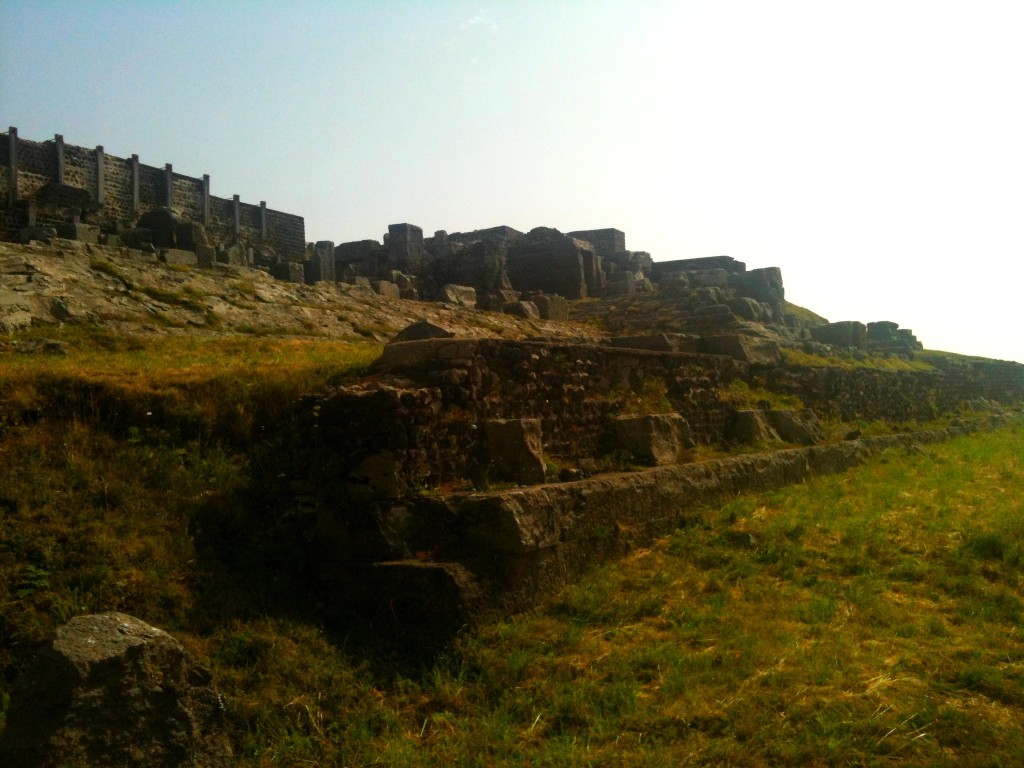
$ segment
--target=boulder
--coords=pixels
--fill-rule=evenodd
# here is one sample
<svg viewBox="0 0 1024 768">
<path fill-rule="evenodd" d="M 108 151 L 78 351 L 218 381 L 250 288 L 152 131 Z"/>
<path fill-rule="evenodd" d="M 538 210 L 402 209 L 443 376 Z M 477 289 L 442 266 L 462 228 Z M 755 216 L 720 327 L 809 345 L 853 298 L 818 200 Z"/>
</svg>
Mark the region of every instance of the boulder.
<svg viewBox="0 0 1024 768">
<path fill-rule="evenodd" d="M 540 419 L 524 419 L 520 420 L 492 419 L 483 424 L 484 435 L 483 480 L 490 482 L 511 482 L 525 485 L 543 483 L 545 479 L 545 465 L 542 449 L 542 430 Z"/>
<path fill-rule="evenodd" d="M 210 768 L 232 764 L 232 749 L 223 728 L 223 700 L 210 683 L 210 675 L 172 636 L 133 617 L 117 612 L 76 617 L 58 630 L 54 639 L 19 677 L 12 695 L 6 728 L 0 739 L 0 765 L 46 768 L 68 765 L 83 768 L 171 766 Z"/>
<path fill-rule="evenodd" d="M 623 415 L 613 417 L 611 424 L 615 448 L 628 452 L 640 462 L 649 466 L 655 466 L 680 463 L 686 459 L 686 448 L 694 446 L 694 442 L 688 422 L 677 413 L 668 413 L 641 416 Z"/>
</svg>

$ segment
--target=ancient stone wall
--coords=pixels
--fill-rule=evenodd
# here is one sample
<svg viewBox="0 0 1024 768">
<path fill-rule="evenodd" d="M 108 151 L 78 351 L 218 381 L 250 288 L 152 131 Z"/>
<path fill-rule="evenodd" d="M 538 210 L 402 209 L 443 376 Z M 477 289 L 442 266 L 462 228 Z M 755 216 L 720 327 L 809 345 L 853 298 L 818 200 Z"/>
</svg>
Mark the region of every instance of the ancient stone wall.
<svg viewBox="0 0 1024 768">
<path fill-rule="evenodd" d="M 625 251 L 625 232 L 612 228 L 567 232 L 567 236 L 586 241 L 592 244 L 599 255 L 603 257 L 608 257 Z"/>
<path fill-rule="evenodd" d="M 115 233 L 120 225 L 133 223 L 142 215 L 157 208 L 170 207 L 185 220 L 205 224 L 214 244 L 238 243 L 244 246 L 269 245 L 283 260 L 302 261 L 306 244 L 303 217 L 267 209 L 265 204 L 255 205 L 208 195 L 209 177 L 197 178 L 177 173 L 169 165 L 161 168 L 139 163 L 137 156 L 127 159 L 109 155 L 100 147 L 89 149 L 63 143 L 61 136 L 47 142 L 35 142 L 15 137 L 16 169 L 11 168 L 11 133 L 0 134 L 0 158 L 4 171 L 0 176 L 0 239 L 16 240 L 19 229 L 27 225 L 29 203 L 37 202 L 34 211 L 39 223 L 57 223 L 65 215 L 52 204 L 42 205 L 43 197 L 49 204 L 55 200 L 53 190 L 79 190 L 87 194 L 92 204 L 84 214 L 87 221 L 110 233 Z M 11 201 L 12 176 L 16 185 L 15 201 Z M 44 188 L 51 191 L 40 195 Z"/>
</svg>

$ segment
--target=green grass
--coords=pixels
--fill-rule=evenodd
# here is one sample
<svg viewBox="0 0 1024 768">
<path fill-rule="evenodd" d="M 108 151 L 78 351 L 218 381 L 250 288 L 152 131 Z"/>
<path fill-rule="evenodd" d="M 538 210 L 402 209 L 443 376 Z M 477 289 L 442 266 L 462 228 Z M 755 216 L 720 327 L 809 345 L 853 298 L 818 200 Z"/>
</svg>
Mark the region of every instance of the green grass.
<svg viewBox="0 0 1024 768">
<path fill-rule="evenodd" d="M 893 450 L 856 472 L 777 492 L 738 498 L 722 507 L 703 510 L 703 523 L 683 530 L 555 595 L 536 610 L 484 626 L 460 638 L 447 656 L 420 671 L 401 670 L 347 655 L 310 625 L 267 620 L 234 626 L 229 636 L 210 639 L 216 677 L 233 696 L 230 707 L 244 764 L 401 765 L 641 765 L 1015 765 L 1024 753 L 1024 652 L 1019 641 L 1024 603 L 1024 520 L 1024 431 L 1019 427 L 929 447 L 926 455 Z"/>
<path fill-rule="evenodd" d="M 379 352 L 378 345 L 248 336 L 137 338 L 95 327 L 68 327 L 45 332 L 67 344 L 67 356 L 3 353 L 0 385 L 0 723 L 15 675 L 59 625 L 82 612 L 125 611 L 170 631 L 209 667 L 226 700 L 227 727 L 243 766 L 299 765 L 632 766 L 721 765 L 1016 765 L 1024 751 L 1024 428 L 1019 424 L 914 451 L 889 450 L 857 471 L 770 493 L 743 496 L 691 516 L 699 522 L 599 570 L 530 611 L 465 632 L 440 658 L 418 665 L 365 649 L 319 627 L 306 585 L 290 581 L 288 571 L 234 570 L 202 548 L 204 526 L 235 525 L 252 475 L 268 469 L 257 449 L 300 394 L 355 377 Z M 654 378 L 637 396 L 637 407 L 660 408 L 665 388 Z M 762 393 L 747 390 L 732 394 L 760 400 Z"/>
<path fill-rule="evenodd" d="M 121 609 L 171 631 L 210 668 L 227 702 L 227 722 L 241 765 L 404 765 L 665 766 L 688 765 L 1015 765 L 1024 753 L 1024 651 L 1019 640 L 1024 614 L 1024 430 L 1018 425 L 913 452 L 892 449 L 857 471 L 768 494 L 743 496 L 695 515 L 700 522 L 595 573 L 528 612 L 466 632 L 442 657 L 420 667 L 367 652 L 319 628 L 300 585 L 227 571 L 193 543 L 197 526 L 235 515 L 265 419 L 281 419 L 295 394 L 356 373 L 380 348 L 319 341 L 255 338 L 141 340 L 83 328 L 62 330 L 67 357 L 6 354 L 0 392 L 0 715 L 16 673 L 54 628 L 80 613 Z M 112 413 L 133 415 L 111 430 Z"/>
<path fill-rule="evenodd" d="M 815 355 L 789 348 L 783 348 L 781 352 L 785 363 L 790 365 L 804 367 L 833 367 L 847 369 L 865 368 L 898 371 L 926 371 L 931 372 L 937 370 L 927 359 L 923 359 L 919 356 L 913 359 L 896 356 L 878 356 L 858 351 L 850 352 L 835 349 L 827 356 Z"/>
</svg>

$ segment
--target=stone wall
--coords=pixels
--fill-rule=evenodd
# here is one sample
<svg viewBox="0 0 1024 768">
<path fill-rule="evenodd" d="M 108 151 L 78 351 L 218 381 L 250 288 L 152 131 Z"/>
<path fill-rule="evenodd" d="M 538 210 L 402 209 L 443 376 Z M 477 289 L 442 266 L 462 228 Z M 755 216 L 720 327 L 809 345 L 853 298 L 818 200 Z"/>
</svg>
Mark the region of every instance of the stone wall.
<svg viewBox="0 0 1024 768">
<path fill-rule="evenodd" d="M 45 142 L 34 142 L 19 138 L 14 128 L 0 136 L 0 162 L 5 170 L 0 175 L 0 239 L 16 240 L 20 229 L 27 225 L 30 204 L 39 223 L 55 223 L 66 219 L 54 196 L 61 191 L 76 190 L 88 200 L 88 205 L 78 205 L 86 222 L 100 226 L 103 231 L 115 234 L 120 226 L 133 223 L 150 210 L 169 206 L 185 220 L 205 224 L 214 244 L 238 243 L 244 246 L 269 245 L 283 260 L 302 261 L 306 244 L 303 217 L 268 209 L 264 203 L 256 205 L 209 195 L 209 176 L 195 178 L 174 172 L 170 164 L 161 168 L 139 163 L 138 156 L 126 159 L 109 155 L 100 147 L 91 149 L 65 144 L 60 136 Z M 11 160 L 12 132 L 17 162 L 16 173 L 12 173 Z"/>
<path fill-rule="evenodd" d="M 619 253 L 625 252 L 625 232 L 612 228 L 569 232 L 566 236 L 589 242 L 602 257 L 609 257 Z"/>
<path fill-rule="evenodd" d="M 775 392 L 796 395 L 821 418 L 845 420 L 884 420 L 893 422 L 926 421 L 945 413 L 955 412 L 972 401 L 982 398 L 1010 405 L 1024 401 L 1024 365 L 1010 362 L 979 361 L 950 364 L 946 369 L 934 372 L 920 371 L 889 371 L 865 368 L 848 369 L 833 367 L 812 368 L 788 366 L 760 367 L 751 376 L 752 383 Z"/>
</svg>

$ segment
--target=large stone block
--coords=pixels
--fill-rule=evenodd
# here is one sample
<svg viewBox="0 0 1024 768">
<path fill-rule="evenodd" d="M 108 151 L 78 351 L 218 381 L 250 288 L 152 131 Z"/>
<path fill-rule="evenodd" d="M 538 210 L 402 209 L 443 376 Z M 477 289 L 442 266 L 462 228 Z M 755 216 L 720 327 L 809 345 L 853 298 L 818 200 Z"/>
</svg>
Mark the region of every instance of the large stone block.
<svg viewBox="0 0 1024 768">
<path fill-rule="evenodd" d="M 98 226 L 86 224 L 78 222 L 64 222 L 57 225 L 57 232 L 60 237 L 87 243 L 98 244 L 101 232 Z"/>
<path fill-rule="evenodd" d="M 665 333 L 645 335 L 614 337 L 609 340 L 611 346 L 619 348 L 640 349 L 658 351 L 696 353 L 700 352 L 700 336 L 693 334 Z"/>
<path fill-rule="evenodd" d="M 545 478 L 545 467 L 542 448 L 542 430 L 540 419 L 526 419 L 516 420 L 494 419 L 483 423 L 485 453 L 482 464 L 482 479 L 491 482 L 512 482 L 525 485 L 543 483 Z"/>
<path fill-rule="evenodd" d="M 477 296 L 475 288 L 468 286 L 450 284 L 446 284 L 440 289 L 437 300 L 442 303 L 450 304 L 472 308 L 476 307 L 477 301 Z"/>
<path fill-rule="evenodd" d="M 732 334 L 702 337 L 700 341 L 700 352 L 706 354 L 725 355 L 749 364 L 770 366 L 781 364 L 782 356 L 777 344 L 772 341 L 755 337 Z"/>
<path fill-rule="evenodd" d="M 771 427 L 764 412 L 760 410 L 751 409 L 749 410 L 740 410 L 735 413 L 727 435 L 729 440 L 746 445 L 757 445 L 777 441 L 781 439 L 777 432 Z"/>
<path fill-rule="evenodd" d="M 772 409 L 765 414 L 769 423 L 782 440 L 791 443 L 806 445 L 814 445 L 823 441 L 824 437 L 823 429 L 811 411 L 801 413 L 788 409 Z"/>
<path fill-rule="evenodd" d="M 536 306 L 540 315 L 541 319 L 555 321 L 567 321 L 569 317 L 569 302 L 564 298 L 557 295 L 540 294 L 535 296 L 531 299 Z"/>
<path fill-rule="evenodd" d="M 162 261 L 169 265 L 195 267 L 199 265 L 199 261 L 196 253 L 191 251 L 171 248 L 161 250 L 160 257 Z"/>
<path fill-rule="evenodd" d="M 302 284 L 305 280 L 303 263 L 287 261 L 285 262 L 278 262 L 271 267 L 271 275 L 275 278 L 283 281 Z"/>
<path fill-rule="evenodd" d="M 213 768 L 233 764 L 231 747 L 223 723 L 224 702 L 211 684 L 209 674 L 172 636 L 133 617 L 118 612 L 76 617 L 58 630 L 54 639 L 17 680 L 0 745 L 0 764 L 7 766 L 76 766 L 80 768 L 147 767 Z"/>
<path fill-rule="evenodd" d="M 817 342 L 848 348 L 861 348 L 865 346 L 867 341 L 867 330 L 865 325 L 858 321 L 841 321 L 819 326 L 815 326 L 810 329 L 813 340 Z"/>
<path fill-rule="evenodd" d="M 401 297 L 401 290 L 397 284 L 386 280 L 373 281 L 373 286 L 376 292 L 383 297 L 387 298 L 400 299 Z"/>
<path fill-rule="evenodd" d="M 623 415 L 613 417 L 611 424 L 615 448 L 628 452 L 644 465 L 654 466 L 679 463 L 686 459 L 686 449 L 693 446 L 694 442 L 689 425 L 683 417 L 676 413 L 667 413 L 641 416 Z"/>
<path fill-rule="evenodd" d="M 456 335 L 453 331 L 445 327 L 426 320 L 421 320 L 408 326 L 401 331 L 394 337 L 393 342 L 417 341 L 419 340 L 439 338 L 451 338 Z"/>
</svg>

